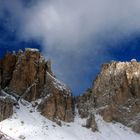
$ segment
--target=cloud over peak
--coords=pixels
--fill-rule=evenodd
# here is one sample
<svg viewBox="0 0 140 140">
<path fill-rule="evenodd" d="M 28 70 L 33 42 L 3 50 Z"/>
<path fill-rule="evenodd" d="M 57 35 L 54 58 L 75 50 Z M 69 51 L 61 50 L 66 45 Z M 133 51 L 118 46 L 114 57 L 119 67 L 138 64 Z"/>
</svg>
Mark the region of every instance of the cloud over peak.
<svg viewBox="0 0 140 140">
<path fill-rule="evenodd" d="M 101 0 L 103 1 L 95 0 L 35 0 L 37 1 L 31 0 L 26 2 L 25 0 L 13 0 L 11 4 L 11 0 L 2 0 L 0 3 L 0 13 L 8 13 L 8 21 L 6 26 L 11 29 L 16 30 L 17 36 L 20 40 L 23 40 L 27 41 L 32 40 L 36 40 L 41 43 L 45 55 L 52 57 L 56 65 L 54 66 L 57 74 L 64 80 L 71 84 L 80 85 L 84 80 L 86 73 L 92 69 L 86 66 L 89 63 L 93 65 L 92 67 L 96 66 L 96 63 L 105 60 L 109 60 L 111 56 L 107 53 L 105 42 L 111 39 L 114 44 L 118 40 L 130 35 L 140 30 L 140 0 Z M 0 14 L 1 18 L 4 14 Z M 98 56 L 102 56 L 102 58 L 98 58 Z M 60 62 L 64 66 L 60 66 Z"/>
<path fill-rule="evenodd" d="M 138 31 L 140 28 L 140 20 L 139 16 L 140 8 L 140 1 L 136 0 L 130 1 L 132 0 L 101 0 L 103 1 L 95 0 L 70 0 L 72 1 L 64 0 L 43 0 L 29 1 L 30 5 L 24 4 L 26 0 L 12 0 L 14 1 L 11 5 L 10 0 L 5 1 L 1 1 L 1 12 L 4 9 L 9 12 L 12 20 L 16 23 L 16 27 L 18 27 L 18 31 L 20 35 L 20 37 L 27 40 L 32 39 L 38 39 L 42 40 L 43 44 L 47 44 L 47 47 L 55 47 L 53 46 L 62 47 L 68 47 L 66 46 L 76 47 L 80 46 L 80 44 L 86 41 L 91 37 L 96 40 L 97 36 L 100 34 L 116 32 L 121 34 L 126 35 L 130 33 Z"/>
</svg>

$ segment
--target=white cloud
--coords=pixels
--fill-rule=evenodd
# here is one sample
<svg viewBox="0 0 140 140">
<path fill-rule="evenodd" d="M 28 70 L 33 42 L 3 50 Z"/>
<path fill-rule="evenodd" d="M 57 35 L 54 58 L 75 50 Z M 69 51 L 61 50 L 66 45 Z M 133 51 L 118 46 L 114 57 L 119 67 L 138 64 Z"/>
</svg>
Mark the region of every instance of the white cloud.
<svg viewBox="0 0 140 140">
<path fill-rule="evenodd" d="M 27 7 L 28 6 L 23 5 L 22 0 L 13 0 L 13 3 L 9 0 L 3 1 L 0 8 L 5 7 L 5 9 L 9 11 L 12 16 L 13 21 L 17 23 L 16 26 L 18 29 L 19 36 L 23 39 L 29 40 L 30 39 L 39 39 L 43 41 L 44 47 L 46 46 L 51 48 L 53 47 L 57 47 L 60 49 L 75 49 L 75 47 L 81 47 L 81 44 L 86 41 L 92 36 L 93 40 L 97 40 L 98 36 L 103 37 L 112 36 L 113 33 L 117 34 L 121 34 L 124 36 L 129 34 L 140 30 L 140 0 L 101 0 L 103 1 L 95 0 L 70 0 L 72 1 L 66 0 L 42 0 L 30 1 L 34 3 Z"/>
<path fill-rule="evenodd" d="M 87 55 L 92 55 L 93 63 L 94 65 L 97 58 L 105 53 L 105 48 L 101 42 L 103 40 L 111 40 L 115 41 L 136 32 L 140 31 L 140 0 L 39 0 L 27 7 L 22 3 L 18 0 L 13 0 L 11 4 L 11 0 L 7 0 L 0 8 L 5 7 L 9 11 L 12 16 L 12 20 L 15 24 L 17 29 L 18 37 L 21 39 L 28 40 L 33 39 L 38 40 L 42 43 L 45 54 L 46 53 L 53 58 L 56 64 L 55 67 L 57 70 L 58 75 L 64 74 L 64 78 L 62 75 L 62 79 L 67 79 L 73 76 L 79 75 L 79 77 L 87 71 L 83 68 L 80 68 L 81 73 L 80 75 L 78 67 L 84 63 L 85 66 L 87 62 L 83 62 Z M 103 59 L 108 56 L 102 56 L 101 60 Z M 71 66 L 70 63 L 74 63 Z M 70 62 L 73 60 L 75 62 Z"/>
<path fill-rule="evenodd" d="M 23 18 L 21 31 L 22 31 L 24 37 L 29 38 L 41 38 L 45 44 L 49 45 L 50 47 L 54 46 L 67 48 L 71 43 L 71 48 L 76 46 L 76 47 L 80 46 L 81 42 L 87 40 L 92 34 L 93 38 L 100 33 L 105 32 L 112 30 L 125 35 L 126 34 L 136 31 L 140 29 L 140 18 L 139 14 L 140 10 L 140 0 L 101 0 L 103 1 L 95 0 L 70 0 L 72 1 L 64 0 L 53 0 L 49 1 L 43 0 L 38 3 L 38 4 L 33 6 L 28 9 L 26 9 L 24 15 L 23 13 Z M 55 45 L 59 43 L 61 45 Z"/>
</svg>

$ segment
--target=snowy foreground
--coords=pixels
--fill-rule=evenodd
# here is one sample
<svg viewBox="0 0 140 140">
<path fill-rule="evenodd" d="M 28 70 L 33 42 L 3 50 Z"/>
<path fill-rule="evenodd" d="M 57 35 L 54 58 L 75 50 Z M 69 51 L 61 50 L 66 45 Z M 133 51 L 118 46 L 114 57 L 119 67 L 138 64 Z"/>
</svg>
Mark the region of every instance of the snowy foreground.
<svg viewBox="0 0 140 140">
<path fill-rule="evenodd" d="M 83 124 L 85 124 L 85 120 L 78 117 L 78 114 L 75 119 L 74 123 L 66 124 L 68 123 L 63 123 L 62 127 L 61 127 L 41 116 L 39 112 L 35 111 L 35 109 L 29 104 L 25 106 L 24 107 L 21 103 L 20 105 L 20 109 L 14 109 L 14 115 L 10 118 L 0 123 L 0 130 L 10 136 L 16 140 L 67 140 L 140 140 L 140 135 L 135 133 L 130 130 L 132 129 L 127 128 L 122 125 L 118 123 L 115 124 L 109 123 L 104 122 L 100 116 L 96 116 L 96 120 L 98 125 L 99 131 L 94 133 L 89 129 L 82 127 Z"/>
</svg>

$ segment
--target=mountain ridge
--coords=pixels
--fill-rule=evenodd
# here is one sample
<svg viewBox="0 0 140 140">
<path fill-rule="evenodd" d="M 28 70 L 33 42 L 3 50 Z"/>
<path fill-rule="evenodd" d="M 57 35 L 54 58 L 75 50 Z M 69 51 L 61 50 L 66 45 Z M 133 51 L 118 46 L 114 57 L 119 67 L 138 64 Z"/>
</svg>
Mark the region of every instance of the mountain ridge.
<svg viewBox="0 0 140 140">
<path fill-rule="evenodd" d="M 45 60 L 41 54 L 37 49 L 26 48 L 24 51 L 19 50 L 17 53 L 7 53 L 4 58 L 0 62 L 0 121 L 6 120 L 10 117 L 14 115 L 23 106 L 27 107 L 29 103 L 33 107 L 31 110 L 38 112 L 47 119 L 61 126 L 63 125 L 63 122 L 68 123 L 75 123 L 75 119 L 78 114 L 79 119 L 84 119 L 84 122 L 81 127 L 84 127 L 90 129 L 95 133 L 100 132 L 100 127 L 99 120 L 102 122 L 97 116 L 101 116 L 105 122 L 110 123 L 118 122 L 128 127 L 132 128 L 133 131 L 140 133 L 140 95 L 139 91 L 140 87 L 140 64 L 134 59 L 129 62 L 117 62 L 113 61 L 110 63 L 102 65 L 101 71 L 94 82 L 93 86 L 89 89 L 82 96 L 74 97 L 73 98 L 71 89 L 66 85 L 58 80 L 52 71 L 51 66 L 51 60 Z"/>
<path fill-rule="evenodd" d="M 71 90 L 66 86 L 57 80 L 52 72 L 51 68 L 51 64 L 50 60 L 48 61 L 45 60 L 37 49 L 32 49 L 28 48 L 24 50 L 26 51 L 21 51 L 21 50 L 17 53 L 7 53 L 1 62 L 1 72 L 0 76 L 1 81 L 0 83 L 2 90 L 13 96 L 17 99 L 17 104 L 20 100 L 24 99 L 30 102 L 39 99 L 41 99 L 41 103 L 37 105 L 41 113 L 42 114 L 52 120 L 62 120 L 67 121 L 69 122 L 73 120 L 73 115 Z M 7 117 L 11 116 L 9 114 Z"/>
</svg>

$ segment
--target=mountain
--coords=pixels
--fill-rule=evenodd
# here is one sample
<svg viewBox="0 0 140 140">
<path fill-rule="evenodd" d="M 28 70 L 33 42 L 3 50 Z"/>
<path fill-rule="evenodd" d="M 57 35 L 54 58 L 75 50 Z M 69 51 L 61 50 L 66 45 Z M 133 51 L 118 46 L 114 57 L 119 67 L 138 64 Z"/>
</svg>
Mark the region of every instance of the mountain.
<svg viewBox="0 0 140 140">
<path fill-rule="evenodd" d="M 108 123 L 103 120 L 100 115 L 95 115 L 97 126 L 98 124 L 98 131 L 94 132 L 93 133 L 91 129 L 86 129 L 88 128 L 84 127 L 86 124 L 86 119 L 81 119 L 79 115 L 77 114 L 74 119 L 74 122 L 67 123 L 62 121 L 60 126 L 58 125 L 54 122 L 47 119 L 41 115 L 40 114 L 32 105 L 34 103 L 24 102 L 26 101 L 23 102 L 27 104 L 25 105 L 19 103 L 20 109 L 18 109 L 14 108 L 14 112 L 12 116 L 10 118 L 0 122 L 0 125 L 1 131 L 5 133 L 10 136 L 16 140 L 24 140 L 22 139 L 29 140 L 126 140 L 124 139 L 131 140 L 140 140 L 140 135 L 136 134 L 137 133 L 132 132 L 132 130 L 119 123 Z"/>
<path fill-rule="evenodd" d="M 127 126 L 132 128 L 135 132 L 140 133 L 140 64 L 135 60 L 130 61 L 132 62 L 113 62 L 108 64 L 104 64 L 102 67 L 101 73 L 98 75 L 91 89 L 88 89 L 88 90 L 85 95 L 82 96 L 77 99 L 77 107 L 82 118 L 87 117 L 96 113 L 100 114 L 106 122 L 119 122 Z"/>
<path fill-rule="evenodd" d="M 140 84 L 139 80 L 140 78 L 140 64 L 134 60 L 130 62 L 113 62 L 109 64 L 104 64 L 100 73 L 91 88 L 86 91 L 86 93 L 78 97 L 73 97 L 71 90 L 68 86 L 58 80 L 52 71 L 51 66 L 51 60 L 45 60 L 37 49 L 26 48 L 24 51 L 20 50 L 17 53 L 13 52 L 8 52 L 0 62 L 0 129 L 1 127 L 0 139 L 6 139 L 25 140 L 23 139 L 30 140 L 32 139 L 37 140 L 86 140 L 84 139 L 93 140 L 108 140 L 109 137 L 111 140 L 130 139 L 140 140 L 140 130 L 140 101 L 140 96 L 139 92 Z"/>
<path fill-rule="evenodd" d="M 63 84 L 56 79 L 51 70 L 51 64 L 50 60 L 46 61 L 45 60 L 37 49 L 31 49 L 27 48 L 24 52 L 20 50 L 17 54 L 11 53 L 7 53 L 3 59 L 1 61 L 0 71 L 1 71 L 0 77 L 1 81 L 1 98 L 6 98 L 1 102 L 5 102 L 1 104 L 3 104 L 3 109 L 6 108 L 7 112 L 0 112 L 1 120 L 5 119 L 6 117 L 8 118 L 11 114 L 12 116 L 12 109 L 14 104 L 19 104 L 17 103 L 23 99 L 24 99 L 30 102 L 32 101 L 39 100 L 40 98 L 40 102 L 36 102 L 38 109 L 41 113 L 43 115 L 51 120 L 55 121 L 62 120 L 68 122 L 74 121 L 73 120 L 73 105 L 72 101 L 71 90 L 64 84 Z M 16 99 L 12 101 L 11 101 L 9 96 L 11 96 Z"/>
</svg>

